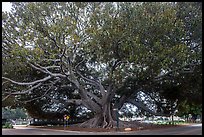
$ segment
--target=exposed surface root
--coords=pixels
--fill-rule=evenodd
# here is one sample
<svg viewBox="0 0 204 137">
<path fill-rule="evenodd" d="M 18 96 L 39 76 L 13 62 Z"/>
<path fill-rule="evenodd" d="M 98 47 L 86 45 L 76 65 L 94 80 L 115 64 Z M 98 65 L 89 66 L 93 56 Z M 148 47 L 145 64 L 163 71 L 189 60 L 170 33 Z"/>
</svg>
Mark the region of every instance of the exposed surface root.
<svg viewBox="0 0 204 137">
<path fill-rule="evenodd" d="M 153 126 L 153 124 L 139 123 L 141 122 L 135 121 L 119 121 L 119 123 L 116 122 L 118 121 L 111 121 L 109 122 L 105 121 L 108 123 L 104 123 L 102 119 L 93 118 L 89 120 L 82 123 L 80 123 L 72 125 L 72 126 L 86 128 L 107 128 L 105 129 L 117 128 L 118 125 L 120 129 L 121 128 L 143 128 L 143 127 L 145 128 Z"/>
</svg>

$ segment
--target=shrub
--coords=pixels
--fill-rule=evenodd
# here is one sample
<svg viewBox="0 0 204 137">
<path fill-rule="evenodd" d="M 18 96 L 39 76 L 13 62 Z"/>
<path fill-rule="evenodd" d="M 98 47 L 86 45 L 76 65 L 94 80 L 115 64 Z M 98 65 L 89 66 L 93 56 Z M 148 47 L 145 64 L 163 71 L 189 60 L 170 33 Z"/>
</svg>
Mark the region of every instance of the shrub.
<svg viewBox="0 0 204 137">
<path fill-rule="evenodd" d="M 4 126 L 3 124 L 3 128 L 13 128 L 13 125 L 11 123 L 7 122 L 6 122 Z"/>
</svg>

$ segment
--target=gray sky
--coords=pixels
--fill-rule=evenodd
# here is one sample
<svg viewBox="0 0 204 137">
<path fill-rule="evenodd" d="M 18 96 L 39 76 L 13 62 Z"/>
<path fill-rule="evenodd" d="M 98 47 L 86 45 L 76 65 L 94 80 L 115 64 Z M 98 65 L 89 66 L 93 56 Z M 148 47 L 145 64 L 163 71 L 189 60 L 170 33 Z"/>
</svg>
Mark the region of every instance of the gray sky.
<svg viewBox="0 0 204 137">
<path fill-rule="evenodd" d="M 13 5 L 9 2 L 2 2 L 2 11 L 10 11 L 12 6 Z"/>
</svg>

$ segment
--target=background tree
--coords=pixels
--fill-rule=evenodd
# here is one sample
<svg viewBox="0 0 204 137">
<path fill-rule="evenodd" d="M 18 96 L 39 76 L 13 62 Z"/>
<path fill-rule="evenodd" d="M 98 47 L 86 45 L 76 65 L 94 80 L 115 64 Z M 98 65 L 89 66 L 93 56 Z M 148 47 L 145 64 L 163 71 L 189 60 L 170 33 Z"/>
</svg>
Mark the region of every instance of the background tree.
<svg viewBox="0 0 204 137">
<path fill-rule="evenodd" d="M 25 110 L 21 108 L 12 109 L 6 108 L 2 108 L 2 118 L 9 119 L 25 119 L 29 116 L 27 115 Z"/>
</svg>

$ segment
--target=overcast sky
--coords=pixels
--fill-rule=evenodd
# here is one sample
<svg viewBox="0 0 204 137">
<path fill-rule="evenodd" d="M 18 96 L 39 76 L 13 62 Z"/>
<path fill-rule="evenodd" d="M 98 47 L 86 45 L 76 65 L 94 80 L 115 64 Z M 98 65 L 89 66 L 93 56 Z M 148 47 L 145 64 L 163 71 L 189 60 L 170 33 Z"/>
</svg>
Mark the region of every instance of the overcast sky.
<svg viewBox="0 0 204 137">
<path fill-rule="evenodd" d="M 10 11 L 12 6 L 10 2 L 2 2 L 2 11 Z"/>
</svg>

